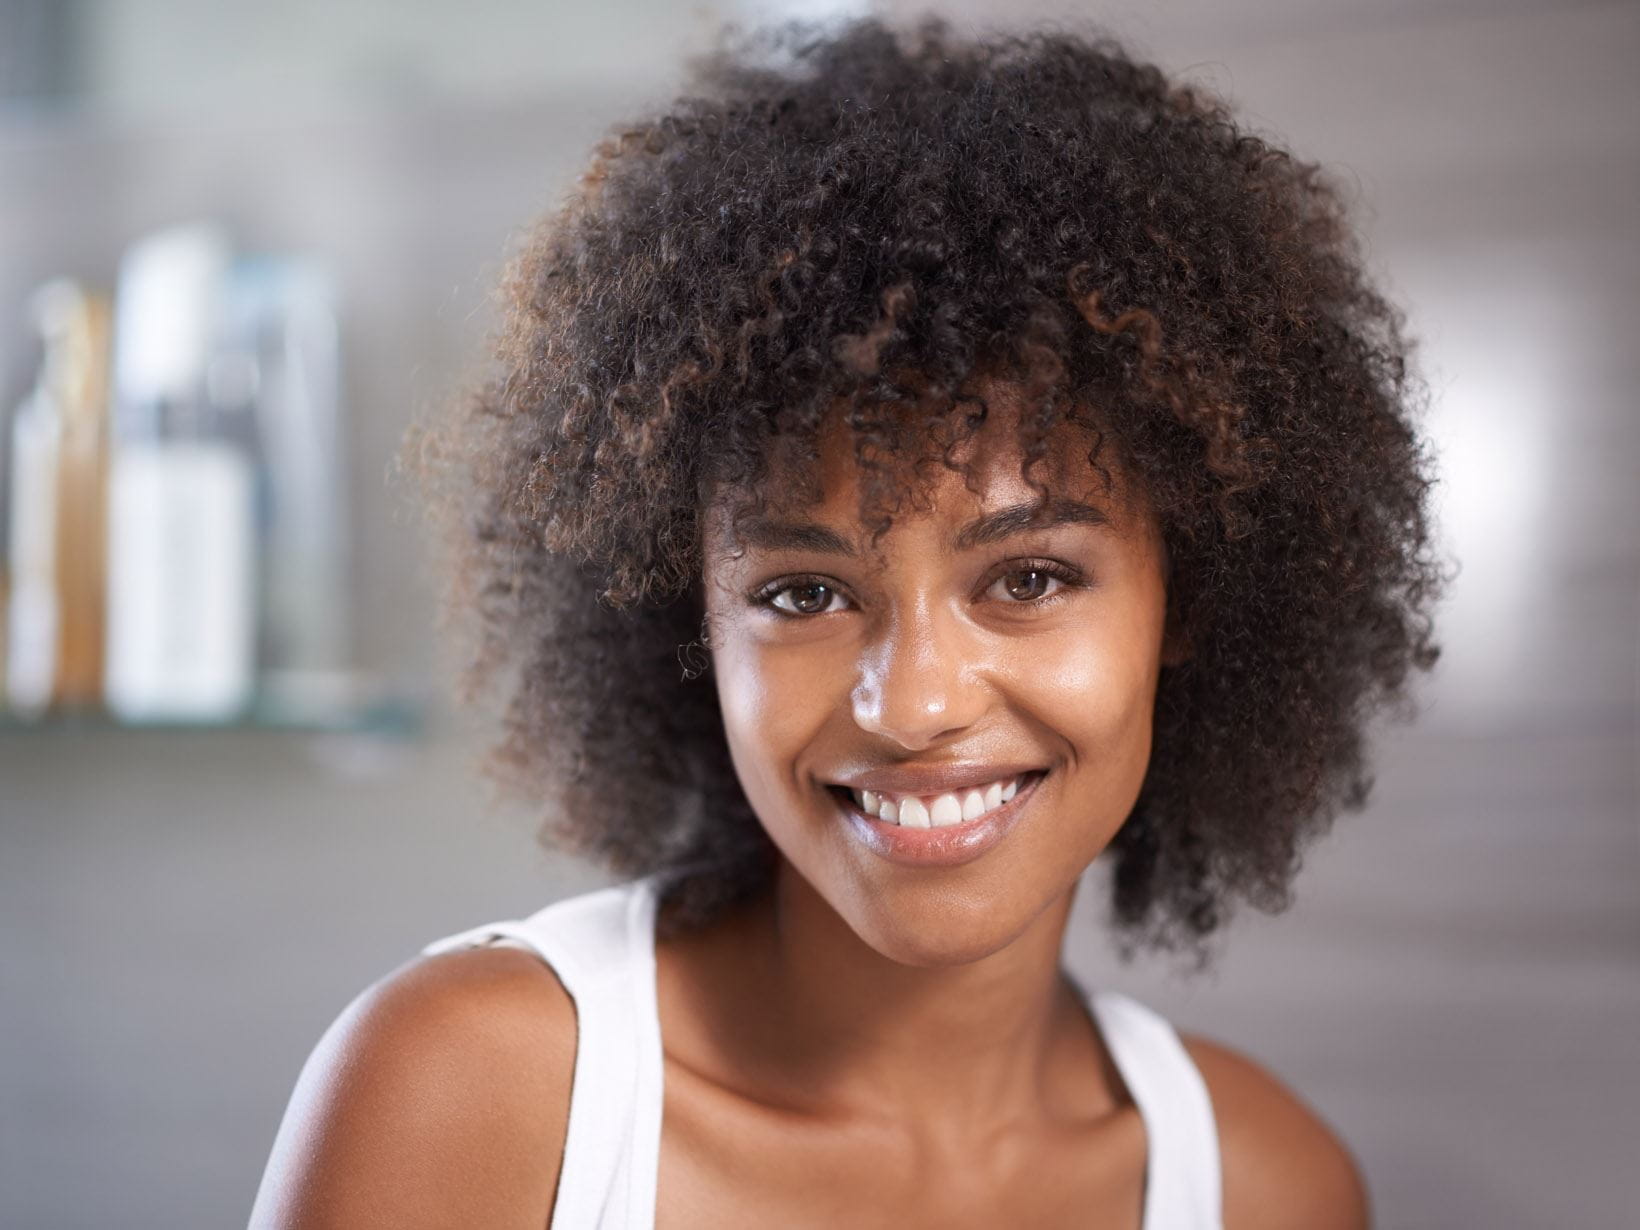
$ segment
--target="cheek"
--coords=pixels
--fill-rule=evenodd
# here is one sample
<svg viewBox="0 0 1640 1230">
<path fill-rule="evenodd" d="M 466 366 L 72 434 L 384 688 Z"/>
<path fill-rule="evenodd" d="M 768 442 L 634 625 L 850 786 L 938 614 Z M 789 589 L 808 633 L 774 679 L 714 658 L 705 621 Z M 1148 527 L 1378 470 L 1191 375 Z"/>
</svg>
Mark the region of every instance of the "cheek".
<svg viewBox="0 0 1640 1230">
<path fill-rule="evenodd" d="M 1059 735 L 1068 745 L 1073 764 L 1093 763 L 1109 770 L 1136 761 L 1141 772 L 1150 747 L 1155 675 L 1147 656 L 1155 651 L 1137 631 L 1117 624 L 1097 626 L 1065 630 L 1064 634 L 1034 644 L 1013 663 L 1014 693 L 1038 722 Z"/>
<path fill-rule="evenodd" d="M 776 647 L 736 627 L 726 627 L 715 645 L 713 663 L 726 737 L 744 786 L 752 799 L 799 786 L 803 752 L 817 737 L 834 702 L 826 683 L 839 673 L 821 669 L 813 650 Z"/>
</svg>

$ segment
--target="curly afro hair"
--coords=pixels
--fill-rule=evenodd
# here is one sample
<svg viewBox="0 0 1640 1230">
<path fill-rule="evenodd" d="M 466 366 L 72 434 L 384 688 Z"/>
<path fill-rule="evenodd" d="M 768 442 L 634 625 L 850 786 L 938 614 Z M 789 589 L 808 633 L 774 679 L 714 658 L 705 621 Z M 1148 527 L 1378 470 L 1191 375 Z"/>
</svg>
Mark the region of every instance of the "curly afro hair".
<svg viewBox="0 0 1640 1230">
<path fill-rule="evenodd" d="M 1053 428 L 1093 407 L 1158 516 L 1170 563 L 1169 610 L 1192 650 L 1159 678 L 1152 759 L 1136 804 L 1113 842 L 1112 923 L 1124 960 L 1138 947 L 1205 950 L 1236 897 L 1272 913 L 1286 907 L 1304 843 L 1369 796 L 1365 725 L 1386 703 L 1410 719 L 1409 669 L 1435 663 L 1430 609 L 1447 582 L 1431 550 L 1431 461 L 1412 425 L 1425 394 L 1409 369 L 1402 317 L 1371 285 L 1340 195 L 1324 173 L 1237 125 L 1222 100 L 1172 80 L 1101 33 L 1060 26 L 959 37 L 938 17 L 897 29 L 873 17 L 829 27 L 793 23 L 749 33 L 729 28 L 666 112 L 613 129 L 565 202 L 530 234 L 506 275 L 495 371 L 419 438 L 418 462 L 447 515 L 454 565 L 446 609 L 477 631 L 462 675 L 466 700 L 503 681 L 502 732 L 483 762 L 491 777 L 545 807 L 544 837 L 623 876 L 669 872 L 664 932 L 702 924 L 767 885 L 777 858 L 733 771 L 701 636 L 704 510 L 720 491 L 757 505 L 778 456 L 813 463 L 820 429 L 844 411 L 863 478 L 861 520 L 883 530 L 908 458 L 957 440 L 976 420 L 960 390 L 981 371 L 1004 372 L 1026 400 L 1017 427 L 1029 470 Z"/>
</svg>

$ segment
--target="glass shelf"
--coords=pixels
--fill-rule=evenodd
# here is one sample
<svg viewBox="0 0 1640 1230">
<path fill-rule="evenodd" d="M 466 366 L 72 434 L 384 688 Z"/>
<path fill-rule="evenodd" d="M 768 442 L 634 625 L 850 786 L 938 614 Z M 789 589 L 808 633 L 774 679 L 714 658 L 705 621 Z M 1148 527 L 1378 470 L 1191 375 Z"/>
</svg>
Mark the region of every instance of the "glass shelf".
<svg viewBox="0 0 1640 1230">
<path fill-rule="evenodd" d="M 0 709 L 0 735 L 92 733 L 124 730 L 194 732 L 225 731 L 263 731 L 317 734 L 354 734 L 393 739 L 411 739 L 423 734 L 426 722 L 425 705 L 407 696 L 384 695 L 373 699 L 332 706 L 297 705 L 272 695 L 263 695 L 238 714 L 218 720 L 185 718 L 126 721 L 103 709 L 89 708 L 48 711 L 36 719 Z"/>
</svg>

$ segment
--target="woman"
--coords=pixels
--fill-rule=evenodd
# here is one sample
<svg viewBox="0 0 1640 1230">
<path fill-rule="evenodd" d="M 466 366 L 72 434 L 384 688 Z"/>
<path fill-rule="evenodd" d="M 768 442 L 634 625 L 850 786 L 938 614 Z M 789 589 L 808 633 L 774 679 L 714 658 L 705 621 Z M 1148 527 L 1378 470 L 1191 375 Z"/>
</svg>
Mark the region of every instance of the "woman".
<svg viewBox="0 0 1640 1230">
<path fill-rule="evenodd" d="M 513 679 L 494 768 L 550 808 L 552 837 L 625 878 L 616 886 L 436 941 L 344 1011 L 303 1069 L 252 1218 L 258 1226 L 927 1226 L 1341 1228 L 1367 1225 L 1367 1194 L 1349 1150 L 1294 1092 L 1248 1057 L 1173 1026 L 1132 998 L 1077 986 L 1061 966 L 1062 937 L 1081 873 L 1107 852 L 1121 947 L 1208 952 L 1235 899 L 1281 909 L 1304 842 L 1368 795 L 1362 724 L 1433 660 L 1427 477 L 1396 313 L 1366 283 L 1338 202 L 1315 169 L 1242 132 L 1221 106 L 1099 38 L 1057 32 L 961 39 L 935 19 L 903 32 L 866 19 L 821 34 L 795 26 L 728 44 L 697 66 L 692 96 L 604 144 L 571 200 L 535 234 L 513 270 L 497 378 L 433 436 L 460 561 L 453 605 L 479 615 L 473 682 Z"/>
</svg>

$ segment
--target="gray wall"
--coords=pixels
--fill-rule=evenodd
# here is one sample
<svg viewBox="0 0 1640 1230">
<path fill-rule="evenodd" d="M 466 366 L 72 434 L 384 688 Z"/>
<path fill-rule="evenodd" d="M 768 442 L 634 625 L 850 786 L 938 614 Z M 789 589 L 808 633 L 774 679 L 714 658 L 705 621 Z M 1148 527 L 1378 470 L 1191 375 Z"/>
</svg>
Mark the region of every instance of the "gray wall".
<svg viewBox="0 0 1640 1230">
<path fill-rule="evenodd" d="M 480 354 L 487 291 L 515 229 L 550 202 L 602 125 L 665 88 L 669 57 L 724 7 L 605 5 L 598 19 L 537 5 L 409 6 L 305 6 L 306 37 L 237 37 L 223 5 L 81 3 L 78 112 L 44 110 L 0 122 L 0 384 L 27 287 L 55 271 L 108 280 L 121 245 L 147 227 L 215 210 L 256 246 L 312 246 L 332 255 L 344 284 L 360 663 L 432 704 L 425 734 L 414 741 L 262 732 L 0 731 L 0 1225 L 209 1227 L 243 1221 L 297 1067 L 348 998 L 439 935 L 604 882 L 599 873 L 538 851 L 525 810 L 489 807 L 469 761 L 480 731 L 446 713 L 416 517 L 386 476 L 395 441 L 413 415 L 445 396 Z M 1073 930 L 1071 965 L 1257 1057 L 1303 1092 L 1354 1145 L 1386 1227 L 1612 1227 L 1640 1204 L 1632 1142 L 1640 1135 L 1640 824 L 1635 771 L 1640 573 L 1636 320 L 1640 283 L 1632 210 L 1640 194 L 1640 10 L 1629 4 L 1197 2 L 1108 8 L 1114 25 L 1158 58 L 1228 93 L 1259 124 L 1356 179 L 1374 265 L 1408 308 L 1437 398 L 1429 428 L 1442 449 L 1446 535 L 1464 569 L 1442 619 L 1447 651 L 1417 726 L 1384 731 L 1375 800 L 1313 851 L 1287 915 L 1238 917 L 1214 977 L 1187 984 L 1160 962 L 1120 968 L 1099 936 L 1095 869 Z M 981 18 L 997 9 L 970 3 L 946 11 Z"/>
</svg>

